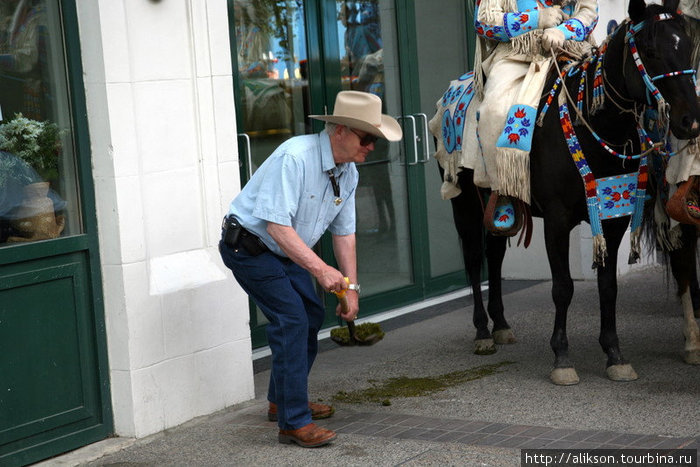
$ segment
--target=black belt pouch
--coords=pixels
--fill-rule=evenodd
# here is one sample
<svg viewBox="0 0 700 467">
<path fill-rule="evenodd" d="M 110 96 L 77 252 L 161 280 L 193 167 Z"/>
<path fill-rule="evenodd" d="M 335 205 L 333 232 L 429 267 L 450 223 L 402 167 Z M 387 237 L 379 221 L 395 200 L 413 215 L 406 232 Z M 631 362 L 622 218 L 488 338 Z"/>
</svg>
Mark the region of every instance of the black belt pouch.
<svg viewBox="0 0 700 467">
<path fill-rule="evenodd" d="M 269 250 L 266 246 L 258 237 L 251 233 L 240 225 L 235 217 L 231 216 L 224 217 L 222 228 L 223 232 L 222 239 L 230 247 L 234 249 L 244 247 L 250 255 L 257 256 Z"/>
<path fill-rule="evenodd" d="M 223 242 L 232 248 L 237 248 L 241 234 L 242 228 L 235 217 L 231 216 L 228 216 L 223 218 L 222 228 L 223 232 L 222 237 Z"/>
</svg>

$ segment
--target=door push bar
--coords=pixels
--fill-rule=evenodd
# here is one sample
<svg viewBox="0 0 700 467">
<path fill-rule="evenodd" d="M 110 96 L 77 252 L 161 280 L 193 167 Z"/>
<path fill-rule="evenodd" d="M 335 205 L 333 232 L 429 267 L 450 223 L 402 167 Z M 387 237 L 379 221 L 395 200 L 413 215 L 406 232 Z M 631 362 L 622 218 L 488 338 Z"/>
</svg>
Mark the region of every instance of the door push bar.
<svg viewBox="0 0 700 467">
<path fill-rule="evenodd" d="M 253 172 L 252 171 L 252 156 L 250 138 L 246 133 L 239 133 L 238 136 L 245 138 L 246 142 L 246 152 L 247 170 L 248 180 L 252 177 Z"/>
<path fill-rule="evenodd" d="M 424 159 L 417 161 L 423 163 L 427 163 L 429 160 L 429 153 L 430 149 L 429 144 L 428 121 L 428 116 L 424 113 L 416 113 L 415 115 L 419 118 L 424 120 L 423 131 L 423 137 Z"/>
<path fill-rule="evenodd" d="M 419 161 L 418 158 L 418 142 L 419 138 L 417 135 L 416 118 L 412 115 L 407 115 L 405 116 L 397 116 L 396 118 L 397 120 L 402 119 L 410 119 L 412 123 L 412 138 L 414 151 L 413 152 L 413 162 L 408 162 L 409 166 L 417 165 Z"/>
</svg>

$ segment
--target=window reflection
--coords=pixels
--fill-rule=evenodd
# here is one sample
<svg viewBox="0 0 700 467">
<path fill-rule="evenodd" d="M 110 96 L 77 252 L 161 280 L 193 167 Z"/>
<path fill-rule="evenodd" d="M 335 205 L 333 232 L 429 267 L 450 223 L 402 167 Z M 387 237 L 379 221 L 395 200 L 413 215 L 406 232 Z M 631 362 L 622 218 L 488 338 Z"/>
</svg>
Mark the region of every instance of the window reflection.
<svg viewBox="0 0 700 467">
<path fill-rule="evenodd" d="M 344 84 L 345 88 L 373 93 L 382 98 L 384 97 L 383 56 L 383 46 L 379 6 L 376 0 L 364 0 L 358 1 L 342 0 L 339 4 L 339 18 L 343 27 L 338 30 L 342 34 L 341 41 L 345 48 L 345 56 L 341 59 L 343 70 Z"/>
<path fill-rule="evenodd" d="M 0 246 L 50 239 L 81 232 L 75 162 L 60 15 L 58 0 L 1 0 L 0 5 Z"/>
<path fill-rule="evenodd" d="M 243 128 L 251 139 L 253 171 L 263 162 L 280 143 L 292 136 L 312 132 L 310 122 L 306 117 L 310 112 L 310 105 L 308 87 L 306 33 L 304 21 L 304 6 L 302 0 L 241 0 L 234 2 L 234 13 L 238 68 Z"/>
</svg>

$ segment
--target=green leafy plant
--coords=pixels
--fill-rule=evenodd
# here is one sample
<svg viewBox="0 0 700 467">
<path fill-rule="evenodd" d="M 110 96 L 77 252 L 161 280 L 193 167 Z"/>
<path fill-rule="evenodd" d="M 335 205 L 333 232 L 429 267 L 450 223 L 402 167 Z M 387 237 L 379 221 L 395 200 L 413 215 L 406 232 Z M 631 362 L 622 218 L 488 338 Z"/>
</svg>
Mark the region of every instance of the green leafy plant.
<svg viewBox="0 0 700 467">
<path fill-rule="evenodd" d="M 27 162 L 45 180 L 50 181 L 58 178 L 59 157 L 61 152 L 61 137 L 64 131 L 60 130 L 55 123 L 47 121 L 42 122 L 27 118 L 18 112 L 12 120 L 0 124 L 0 150 L 10 153 Z"/>
</svg>

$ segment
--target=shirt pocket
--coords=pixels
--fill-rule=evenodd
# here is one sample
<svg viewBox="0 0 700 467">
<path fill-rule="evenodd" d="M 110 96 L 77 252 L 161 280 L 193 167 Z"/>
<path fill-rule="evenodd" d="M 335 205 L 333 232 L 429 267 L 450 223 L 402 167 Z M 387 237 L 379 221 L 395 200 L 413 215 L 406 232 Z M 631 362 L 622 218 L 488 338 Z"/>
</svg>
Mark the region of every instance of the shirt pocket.
<svg viewBox="0 0 700 467">
<path fill-rule="evenodd" d="M 321 197 L 316 193 L 305 191 L 302 196 L 295 216 L 295 220 L 297 224 L 306 225 L 311 225 L 316 224 L 321 215 Z"/>
</svg>

